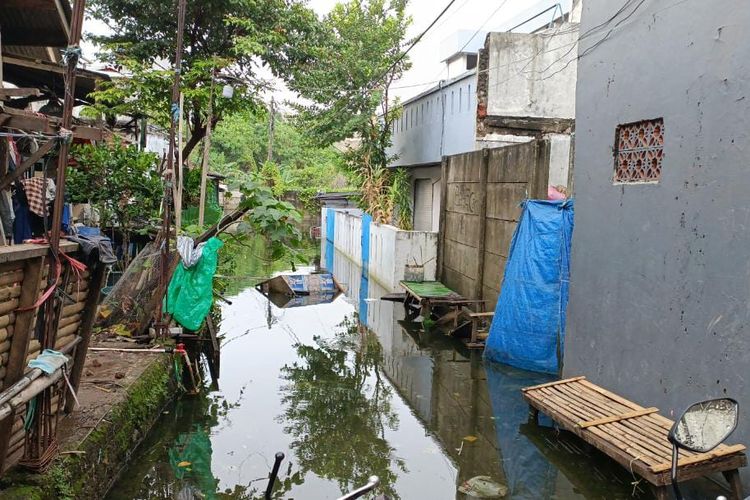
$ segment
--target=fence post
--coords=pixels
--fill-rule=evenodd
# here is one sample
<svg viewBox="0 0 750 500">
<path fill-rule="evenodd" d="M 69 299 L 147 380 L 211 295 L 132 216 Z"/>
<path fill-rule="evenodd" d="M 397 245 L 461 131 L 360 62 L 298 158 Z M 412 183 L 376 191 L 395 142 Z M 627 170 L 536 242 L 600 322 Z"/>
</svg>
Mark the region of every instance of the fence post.
<svg viewBox="0 0 750 500">
<path fill-rule="evenodd" d="M 480 178 L 481 194 L 479 212 L 479 239 L 477 247 L 478 251 L 478 261 L 477 276 L 474 294 L 476 299 L 483 299 L 483 293 L 484 274 L 485 256 L 485 245 L 486 235 L 487 215 L 486 211 L 487 203 L 487 183 L 489 163 L 489 150 L 485 147 L 482 151 L 482 160 L 480 172 Z"/>
<path fill-rule="evenodd" d="M 94 322 L 96 318 L 100 293 L 106 279 L 107 273 L 107 265 L 99 262 L 93 271 L 89 279 L 88 292 L 78 333 L 81 338 L 81 342 L 76 347 L 72 366 L 70 374 L 70 383 L 74 391 L 78 392 L 86 356 L 90 341 Z M 66 413 L 72 412 L 76 401 L 72 398 L 66 398 L 65 409 Z"/>
</svg>

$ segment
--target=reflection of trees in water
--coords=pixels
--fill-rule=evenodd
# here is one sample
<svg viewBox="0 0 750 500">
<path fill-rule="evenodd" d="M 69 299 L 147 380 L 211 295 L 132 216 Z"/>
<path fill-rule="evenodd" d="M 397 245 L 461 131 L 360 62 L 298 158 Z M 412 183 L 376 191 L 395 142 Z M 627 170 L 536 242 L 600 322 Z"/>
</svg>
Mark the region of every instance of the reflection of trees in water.
<svg viewBox="0 0 750 500">
<path fill-rule="evenodd" d="M 315 345 L 295 344 L 299 361 L 282 368 L 282 377 L 288 382 L 282 389 L 282 401 L 286 407 L 285 413 L 278 418 L 284 423 L 284 431 L 292 436 L 291 446 L 304 473 L 310 471 L 319 476 L 337 482 L 342 492 L 365 484 L 370 475 L 379 475 L 382 491 L 392 497 L 397 498 L 393 488 L 397 475 L 391 467 L 392 460 L 401 472 L 406 470 L 403 462 L 392 457 L 393 449 L 385 439 L 385 428 L 396 430 L 399 420 L 391 405 L 392 389 L 381 376 L 382 349 L 373 333 L 359 328 L 356 320 L 347 319 L 341 325 L 342 329 L 331 341 L 315 337 Z"/>
</svg>

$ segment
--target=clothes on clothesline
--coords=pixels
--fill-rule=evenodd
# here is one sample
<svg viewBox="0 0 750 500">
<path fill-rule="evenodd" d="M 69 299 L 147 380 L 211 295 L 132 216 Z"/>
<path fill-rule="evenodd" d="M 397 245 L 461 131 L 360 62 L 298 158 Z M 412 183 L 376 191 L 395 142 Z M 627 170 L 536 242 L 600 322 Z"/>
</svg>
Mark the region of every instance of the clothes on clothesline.
<svg viewBox="0 0 750 500">
<path fill-rule="evenodd" d="M 19 244 L 28 239 L 32 239 L 31 216 L 24 192 L 21 190 L 17 190 L 13 197 L 13 207 L 15 215 L 13 226 L 13 239 L 14 243 Z"/>
<path fill-rule="evenodd" d="M 48 209 L 47 204 L 55 199 L 56 189 L 55 182 L 50 179 L 46 179 L 46 185 L 44 178 L 37 177 L 33 177 L 29 179 L 23 179 L 20 181 L 24 189 L 28 203 L 31 212 L 41 217 L 48 216 Z"/>
</svg>

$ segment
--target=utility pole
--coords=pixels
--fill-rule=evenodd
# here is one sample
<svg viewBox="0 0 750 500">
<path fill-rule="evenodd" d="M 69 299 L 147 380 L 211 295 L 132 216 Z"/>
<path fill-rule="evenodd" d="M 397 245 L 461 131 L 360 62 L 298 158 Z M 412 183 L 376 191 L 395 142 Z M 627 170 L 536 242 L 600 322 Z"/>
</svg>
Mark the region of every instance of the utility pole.
<svg viewBox="0 0 750 500">
<path fill-rule="evenodd" d="M 271 162 L 273 159 L 273 147 L 275 127 L 275 103 L 273 95 L 271 98 L 270 105 L 269 124 L 267 156 L 267 162 Z"/>
<path fill-rule="evenodd" d="M 200 191 L 199 210 L 199 218 L 198 225 L 202 227 L 204 223 L 205 210 L 206 190 L 208 167 L 208 163 L 211 140 L 213 115 L 213 97 L 215 81 L 215 71 L 212 69 L 211 77 L 210 92 L 207 113 L 207 119 L 206 134 L 204 138 L 204 146 L 202 162 Z"/>
</svg>

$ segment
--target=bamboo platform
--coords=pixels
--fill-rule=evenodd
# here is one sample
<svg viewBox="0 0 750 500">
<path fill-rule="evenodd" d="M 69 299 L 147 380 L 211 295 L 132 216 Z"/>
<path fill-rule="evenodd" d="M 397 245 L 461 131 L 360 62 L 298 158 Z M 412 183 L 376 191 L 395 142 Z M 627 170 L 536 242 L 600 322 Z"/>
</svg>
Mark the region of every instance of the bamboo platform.
<svg viewBox="0 0 750 500">
<path fill-rule="evenodd" d="M 423 318 L 431 318 L 438 308 L 441 312 L 437 315 L 436 324 L 443 324 L 453 323 L 453 331 L 459 327 L 459 320 L 463 307 L 478 306 L 483 313 L 485 301 L 469 299 L 449 288 L 438 281 L 415 282 L 411 281 L 401 281 L 400 285 L 405 290 L 404 299 L 404 304 L 407 310 L 411 308 L 418 310 Z"/>
<path fill-rule="evenodd" d="M 670 475 L 672 446 L 667 437 L 674 422 L 660 415 L 657 408 L 640 406 L 590 382 L 583 377 L 576 377 L 522 389 L 523 396 L 531 408 L 532 415 L 535 421 L 540 411 L 546 414 L 563 428 L 575 434 L 651 484 L 657 499 L 670 498 L 671 479 Z M 743 499 L 738 468 L 747 465 L 744 445 L 721 445 L 709 452 L 701 453 L 680 450 L 677 473 L 678 480 L 682 481 L 722 472 L 731 485 L 733 498 Z"/>
</svg>

